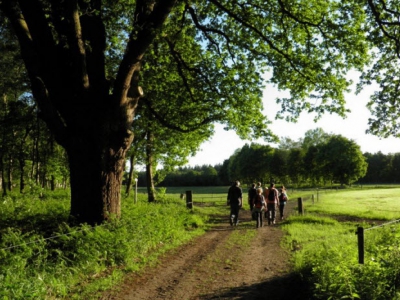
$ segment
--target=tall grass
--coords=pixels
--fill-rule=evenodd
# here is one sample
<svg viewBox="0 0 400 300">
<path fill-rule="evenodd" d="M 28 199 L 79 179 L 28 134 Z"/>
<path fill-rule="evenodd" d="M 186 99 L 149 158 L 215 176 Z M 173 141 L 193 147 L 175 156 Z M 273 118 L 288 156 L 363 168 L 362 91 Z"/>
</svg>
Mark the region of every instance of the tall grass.
<svg viewBox="0 0 400 300">
<path fill-rule="evenodd" d="M 96 293 L 113 285 L 120 280 L 126 271 L 139 270 L 144 264 L 155 263 L 158 256 L 168 250 L 204 232 L 206 216 L 196 215 L 185 207 L 179 199 L 165 197 L 162 202 L 149 204 L 143 196 L 139 195 L 137 204 L 134 204 L 132 199 L 123 199 L 122 218 L 113 220 L 103 225 L 92 227 L 85 225 L 71 228 L 67 223 L 69 208 L 69 200 L 68 195 L 52 197 L 52 193 L 47 192 L 45 199 L 26 196 L 12 196 L 4 198 L 0 206 L 0 299 L 61 299 L 65 298 L 82 299 L 96 299 Z"/>
<path fill-rule="evenodd" d="M 295 268 L 311 287 L 313 299 L 365 299 L 369 300 L 388 299 L 400 299 L 400 240 L 400 228 L 398 223 L 390 223 L 389 225 L 373 226 L 384 221 L 400 218 L 400 203 L 397 199 L 400 195 L 400 189 L 392 189 L 351 191 L 342 191 L 326 194 L 317 202 L 305 201 L 305 216 L 296 215 L 289 218 L 282 227 L 287 233 L 284 242 L 284 246 L 291 250 Z M 361 265 L 358 262 L 358 253 L 356 229 L 359 225 L 365 228 L 365 263 Z"/>
</svg>

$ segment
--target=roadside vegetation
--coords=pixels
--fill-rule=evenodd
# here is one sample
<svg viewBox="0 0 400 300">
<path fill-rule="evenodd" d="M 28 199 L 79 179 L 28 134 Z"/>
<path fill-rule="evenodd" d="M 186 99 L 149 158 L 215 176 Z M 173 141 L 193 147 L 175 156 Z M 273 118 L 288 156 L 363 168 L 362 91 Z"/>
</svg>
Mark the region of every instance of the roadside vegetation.
<svg viewBox="0 0 400 300">
<path fill-rule="evenodd" d="M 156 263 L 157 257 L 169 249 L 174 248 L 200 234 L 204 234 L 205 215 L 195 214 L 186 208 L 179 199 L 166 198 L 158 203 L 148 203 L 142 194 L 138 194 L 138 202 L 135 204 L 132 198 L 123 199 L 122 217 L 96 227 L 85 225 L 70 228 L 68 221 L 70 199 L 66 192 L 55 195 L 51 192 L 45 194 L 45 200 L 32 196 L 10 195 L 4 198 L 0 205 L 0 299 L 96 299 L 96 293 L 119 283 L 126 271 L 138 270 L 146 264 Z"/>
<path fill-rule="evenodd" d="M 283 243 L 284 247 L 291 250 L 295 271 L 301 274 L 311 291 L 314 299 L 400 299 L 399 285 L 400 279 L 400 229 L 398 223 L 393 221 L 400 218 L 400 188 L 388 188 L 370 189 L 364 188 L 360 190 L 349 190 L 322 194 L 318 202 L 304 201 L 305 212 L 303 216 L 295 215 L 287 219 L 282 227 L 287 233 Z M 365 264 L 359 264 L 357 238 L 356 234 L 357 227 L 365 227 Z"/>
</svg>

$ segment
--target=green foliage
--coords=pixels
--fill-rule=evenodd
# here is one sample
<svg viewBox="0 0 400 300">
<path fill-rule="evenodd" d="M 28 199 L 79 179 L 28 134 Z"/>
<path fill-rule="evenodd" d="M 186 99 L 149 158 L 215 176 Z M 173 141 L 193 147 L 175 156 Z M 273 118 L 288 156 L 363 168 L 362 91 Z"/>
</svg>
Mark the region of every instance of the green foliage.
<svg viewBox="0 0 400 300">
<path fill-rule="evenodd" d="M 332 135 L 326 143 L 322 144 L 319 154 L 317 158 L 320 167 L 323 174 L 332 180 L 341 184 L 350 184 L 357 181 L 361 177 L 365 176 L 367 169 L 367 164 L 359 146 L 355 142 L 340 135 Z"/>
<path fill-rule="evenodd" d="M 178 168 L 169 172 L 166 176 L 166 178 L 158 185 L 163 186 L 171 187 L 178 186 L 202 186 L 207 187 L 221 185 L 221 181 L 220 181 L 216 167 L 213 167 L 209 165 L 204 165 L 191 168 L 190 167 L 182 168 Z"/>
<path fill-rule="evenodd" d="M 330 135 L 324 134 L 323 130 L 320 129 L 313 132 L 308 132 L 305 137 L 303 143 L 301 139 L 297 144 L 289 145 L 287 139 L 282 140 L 285 144 L 276 149 L 268 145 L 262 145 L 253 143 L 250 145 L 246 144 L 241 148 L 236 150 L 234 154 L 229 158 L 226 170 L 231 181 L 239 179 L 246 183 L 257 182 L 278 182 L 282 183 L 286 186 L 292 185 L 299 186 L 306 184 L 314 186 L 319 186 L 329 183 L 351 184 L 366 174 L 367 166 L 366 159 L 355 142 L 339 135 Z"/>
<path fill-rule="evenodd" d="M 0 266 L 0 298 L 5 299 L 13 299 L 84 298 L 93 298 L 96 291 L 107 288 L 122 278 L 122 270 L 138 270 L 145 264 L 153 263 L 161 253 L 186 241 L 203 232 L 205 216 L 197 215 L 186 209 L 185 205 L 177 198 L 166 195 L 161 203 L 147 203 L 141 194 L 135 205 L 131 199 L 124 199 L 122 219 L 115 219 L 103 225 L 93 227 L 86 225 L 71 227 L 67 224 L 69 205 L 67 195 L 53 197 L 48 190 L 46 200 L 14 197 L 5 197 L 0 205 L 1 213 Z"/>
</svg>

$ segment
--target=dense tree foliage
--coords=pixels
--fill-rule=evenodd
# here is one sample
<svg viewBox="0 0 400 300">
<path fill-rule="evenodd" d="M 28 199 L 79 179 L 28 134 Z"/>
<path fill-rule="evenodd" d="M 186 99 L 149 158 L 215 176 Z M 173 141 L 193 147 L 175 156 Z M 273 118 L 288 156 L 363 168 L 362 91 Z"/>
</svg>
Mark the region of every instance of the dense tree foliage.
<svg viewBox="0 0 400 300">
<path fill-rule="evenodd" d="M 287 149 L 277 148 L 273 148 L 268 145 L 253 144 L 244 146 L 236 151 L 229 159 L 228 175 L 230 180 L 239 179 L 246 183 L 256 182 L 260 181 L 267 185 L 270 182 L 278 182 L 287 185 L 296 185 L 321 186 L 326 184 L 337 183 L 344 185 L 356 182 L 366 174 L 368 164 L 359 147 L 355 142 L 339 135 L 327 135 L 321 128 L 314 131 L 319 137 L 312 142 L 308 141 L 305 147 L 302 139 L 297 143 L 292 143 L 295 147 Z M 311 131 L 304 136 L 310 137 Z"/>
<path fill-rule="evenodd" d="M 212 166 L 208 165 L 201 166 L 197 166 L 192 168 L 186 167 L 180 167 L 169 171 L 166 176 L 159 184 L 159 186 L 167 187 L 170 186 L 212 186 L 227 185 L 222 182 L 219 177 L 219 170 L 221 169 L 221 165 Z M 145 185 L 145 180 L 144 174 L 139 174 Z"/>
<path fill-rule="evenodd" d="M 388 154 L 383 154 L 382 151 L 374 154 L 370 153 L 365 153 L 366 160 L 368 164 L 367 175 L 359 180 L 362 183 L 370 184 L 383 183 L 393 183 L 397 184 L 400 183 L 400 153 Z"/>
<path fill-rule="evenodd" d="M 323 143 L 317 157 L 318 163 L 324 177 L 330 179 L 329 182 L 336 182 L 342 184 L 350 184 L 365 176 L 367 169 L 367 164 L 359 146 L 353 141 L 339 135 L 334 135 L 325 143 Z"/>
</svg>

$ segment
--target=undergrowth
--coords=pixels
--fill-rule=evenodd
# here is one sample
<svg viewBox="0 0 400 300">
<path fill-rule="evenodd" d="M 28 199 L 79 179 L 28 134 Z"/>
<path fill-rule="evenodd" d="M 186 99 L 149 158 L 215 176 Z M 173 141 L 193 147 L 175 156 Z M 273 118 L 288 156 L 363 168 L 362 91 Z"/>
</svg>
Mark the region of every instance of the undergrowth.
<svg viewBox="0 0 400 300">
<path fill-rule="evenodd" d="M 132 199 L 123 199 L 122 217 L 96 227 L 85 225 L 70 228 L 67 222 L 69 210 L 69 196 L 52 198 L 49 192 L 45 199 L 26 196 L 5 197 L 0 205 L 0 299 L 97 299 L 95 294 L 118 283 L 125 272 L 138 270 L 145 264 L 155 263 L 157 256 L 203 232 L 205 216 L 201 217 L 186 208 L 181 201 L 172 200 L 165 196 L 162 202 L 148 203 L 139 196 L 138 203 L 134 204 Z"/>
</svg>

